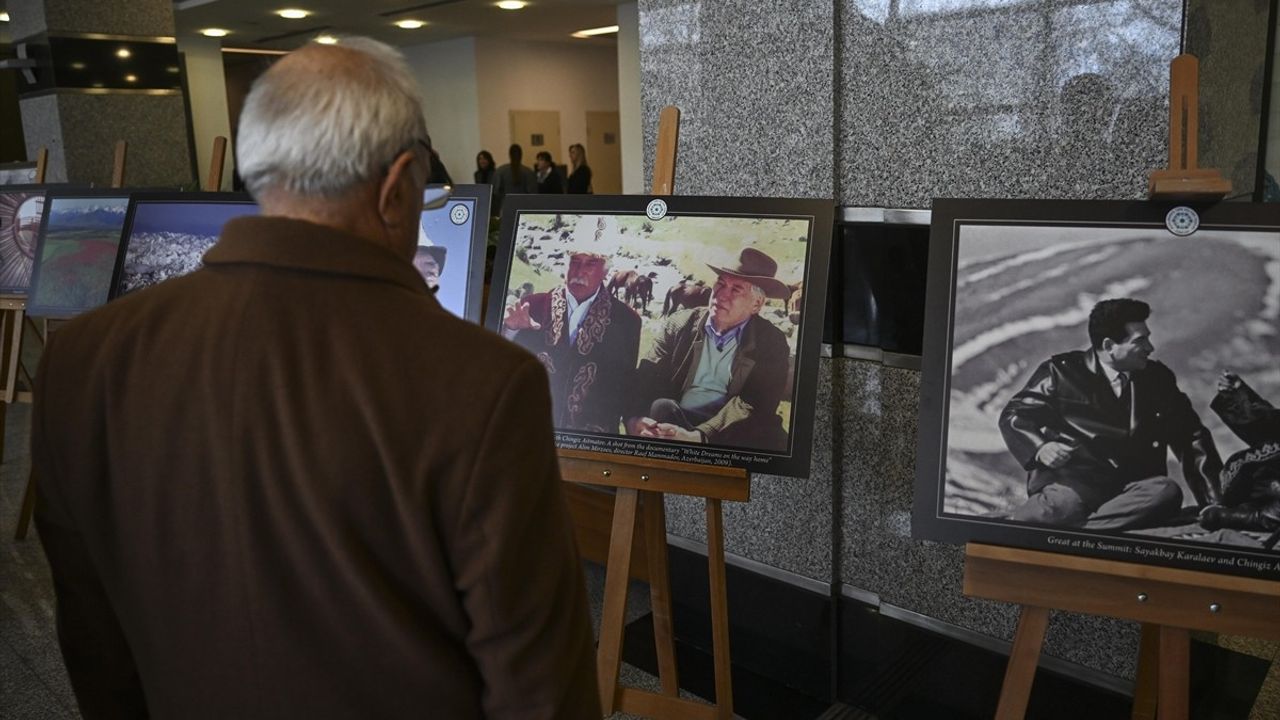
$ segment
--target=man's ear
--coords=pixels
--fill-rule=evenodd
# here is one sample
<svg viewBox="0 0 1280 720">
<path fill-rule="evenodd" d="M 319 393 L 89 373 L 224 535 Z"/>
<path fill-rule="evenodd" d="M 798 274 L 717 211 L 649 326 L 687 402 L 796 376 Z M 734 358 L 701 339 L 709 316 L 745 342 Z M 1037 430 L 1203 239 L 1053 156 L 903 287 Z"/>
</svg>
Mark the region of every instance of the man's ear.
<svg viewBox="0 0 1280 720">
<path fill-rule="evenodd" d="M 406 150 L 399 155 L 391 165 L 379 189 L 379 198 L 378 209 L 383 222 L 389 226 L 393 225 L 405 215 L 402 211 L 406 205 L 412 203 L 411 192 L 414 185 L 412 174 L 415 157 L 412 150 Z"/>
<path fill-rule="evenodd" d="M 1116 344 L 1116 342 L 1110 338 L 1103 338 L 1101 345 L 1100 350 L 1109 354 L 1112 350 Z"/>
</svg>

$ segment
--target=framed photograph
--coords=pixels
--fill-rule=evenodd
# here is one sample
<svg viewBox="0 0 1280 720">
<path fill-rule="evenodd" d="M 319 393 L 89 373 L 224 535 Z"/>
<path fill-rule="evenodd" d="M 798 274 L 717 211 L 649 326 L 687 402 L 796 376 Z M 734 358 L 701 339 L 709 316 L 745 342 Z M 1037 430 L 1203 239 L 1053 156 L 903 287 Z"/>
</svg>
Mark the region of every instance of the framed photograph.
<svg viewBox="0 0 1280 720">
<path fill-rule="evenodd" d="M 26 312 L 34 317 L 69 318 L 104 304 L 108 298 L 129 203 L 129 192 L 125 190 L 67 190 L 52 188 L 45 197 L 44 211 L 35 251 L 35 261 Z"/>
<path fill-rule="evenodd" d="M 42 185 L 9 185 L 0 187 L 0 294 L 23 295 L 28 292 L 34 260 L 35 251 L 44 209 L 45 196 L 49 187 Z"/>
<path fill-rule="evenodd" d="M 808 475 L 817 369 L 823 321 L 833 208 L 830 201 L 688 197 L 512 195 L 504 202 L 501 235 L 490 294 L 486 325 L 529 350 L 547 368 L 559 447 L 732 467 L 780 475 Z"/>
<path fill-rule="evenodd" d="M 121 297 L 135 291 L 191 272 L 202 267 L 202 256 L 217 240 L 225 223 L 237 217 L 258 214 L 258 207 L 249 195 L 241 193 L 135 193 L 131 196 L 112 284 L 112 298 Z"/>
<path fill-rule="evenodd" d="M 913 535 L 919 538 L 956 542 L 972 541 L 1273 579 L 1280 578 L 1280 255 L 1280 206 L 1234 203 L 1200 206 L 1147 202 L 936 200 L 933 208 Z"/>
<path fill-rule="evenodd" d="M 413 263 L 429 286 L 436 289 L 436 298 L 446 309 L 458 316 L 477 323 L 482 321 L 481 314 L 491 186 L 482 185 L 453 185 L 447 202 L 441 207 L 424 211 L 420 220 L 418 249 Z M 428 186 L 428 196 L 446 186 Z"/>
</svg>

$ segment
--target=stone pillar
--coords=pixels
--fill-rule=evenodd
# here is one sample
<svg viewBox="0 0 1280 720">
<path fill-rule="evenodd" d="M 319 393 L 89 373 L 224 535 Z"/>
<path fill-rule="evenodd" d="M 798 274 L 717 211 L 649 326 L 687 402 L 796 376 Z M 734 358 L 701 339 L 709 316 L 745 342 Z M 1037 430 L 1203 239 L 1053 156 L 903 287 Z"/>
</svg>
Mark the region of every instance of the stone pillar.
<svg viewBox="0 0 1280 720">
<path fill-rule="evenodd" d="M 110 182 L 115 141 L 122 139 L 130 143 L 126 181 L 131 186 L 189 186 L 194 182 L 188 117 L 181 87 L 181 71 L 174 36 L 172 0 L 95 0 L 92 4 L 76 0 L 8 0 L 14 46 L 37 60 L 37 67 L 17 77 L 21 113 L 28 157 L 34 157 L 41 147 L 49 148 L 48 181 L 104 185 Z"/>
</svg>

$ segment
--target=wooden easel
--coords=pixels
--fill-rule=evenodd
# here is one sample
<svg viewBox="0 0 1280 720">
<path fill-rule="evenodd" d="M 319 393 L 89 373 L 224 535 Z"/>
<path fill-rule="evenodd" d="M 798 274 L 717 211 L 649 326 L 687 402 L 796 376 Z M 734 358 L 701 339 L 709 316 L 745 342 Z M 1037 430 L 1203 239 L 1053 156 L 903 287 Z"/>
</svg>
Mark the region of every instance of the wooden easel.
<svg viewBox="0 0 1280 720">
<path fill-rule="evenodd" d="M 214 139 L 208 177 L 203 189 L 208 192 L 218 192 L 221 188 L 224 172 L 227 137 L 217 135 Z"/>
<path fill-rule="evenodd" d="M 971 543 L 966 546 L 964 594 L 1022 605 L 996 714 L 997 720 L 1024 718 L 1047 624 L 1050 609 L 1098 615 L 1144 623 L 1133 718 L 1164 720 L 1184 720 L 1188 717 L 1189 631 L 1193 629 L 1280 641 L 1280 582 Z"/>
<path fill-rule="evenodd" d="M 1198 59 L 1193 55 L 1183 53 L 1170 62 L 1169 135 L 1169 164 L 1167 169 L 1151 171 L 1149 178 L 1149 195 L 1150 199 L 1201 201 L 1218 201 L 1231 192 L 1232 186 L 1218 169 L 1198 168 Z"/>
<path fill-rule="evenodd" d="M 750 493 L 749 475 L 743 470 L 570 450 L 559 451 L 561 475 L 565 481 L 616 488 L 607 563 L 603 610 L 597 657 L 599 687 L 604 715 L 619 711 L 657 718 L 727 719 L 733 717 L 723 531 L 722 500 L 748 501 Z M 672 618 L 664 500 L 666 492 L 705 498 L 716 702 L 715 706 L 679 698 Z M 635 528 L 641 518 L 643 530 L 661 692 L 652 692 L 619 685 L 628 583 L 635 551 Z M 679 109 L 669 105 L 661 113 L 653 186 L 655 195 L 668 195 L 673 191 Z"/>
</svg>

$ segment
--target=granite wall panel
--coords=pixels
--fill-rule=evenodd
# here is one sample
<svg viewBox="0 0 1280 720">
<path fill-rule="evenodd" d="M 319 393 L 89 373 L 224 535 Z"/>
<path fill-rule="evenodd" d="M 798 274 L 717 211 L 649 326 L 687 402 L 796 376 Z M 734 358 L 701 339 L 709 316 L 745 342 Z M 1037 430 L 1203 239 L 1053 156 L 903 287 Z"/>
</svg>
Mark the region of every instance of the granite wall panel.
<svg viewBox="0 0 1280 720">
<path fill-rule="evenodd" d="M 194 190 L 195 176 L 190 155 L 183 99 L 178 95 L 96 94 L 58 94 L 57 101 L 66 176 L 72 182 L 106 185 L 110 182 L 116 140 L 123 139 L 129 143 L 126 170 L 126 184 L 135 187 L 174 187 L 185 185 Z"/>
<path fill-rule="evenodd" d="M 10 29 L 13 38 L 18 40 L 47 31 L 67 33 L 98 33 L 124 36 L 173 37 L 175 26 L 173 0 L 10 0 L 8 4 L 12 25 Z"/>
</svg>

